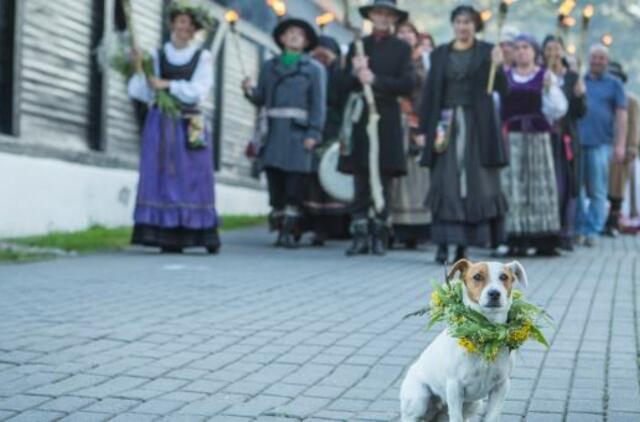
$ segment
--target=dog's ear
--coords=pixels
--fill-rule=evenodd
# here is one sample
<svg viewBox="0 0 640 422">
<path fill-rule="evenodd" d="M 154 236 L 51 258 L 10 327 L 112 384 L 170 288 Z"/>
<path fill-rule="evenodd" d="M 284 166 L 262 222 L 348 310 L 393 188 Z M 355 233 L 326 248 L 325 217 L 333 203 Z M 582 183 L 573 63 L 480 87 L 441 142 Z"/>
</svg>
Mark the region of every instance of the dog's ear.
<svg viewBox="0 0 640 422">
<path fill-rule="evenodd" d="M 513 273 L 518 281 L 526 288 L 528 284 L 528 281 L 526 273 L 523 266 L 517 261 L 514 261 L 507 264 L 506 263 L 506 267 L 510 269 Z"/>
<path fill-rule="evenodd" d="M 471 265 L 471 262 L 465 259 L 462 259 L 458 261 L 451 267 L 447 277 L 449 280 L 453 279 L 454 275 L 459 272 L 460 274 L 460 278 L 463 278 L 462 277 L 467 270 Z"/>
</svg>

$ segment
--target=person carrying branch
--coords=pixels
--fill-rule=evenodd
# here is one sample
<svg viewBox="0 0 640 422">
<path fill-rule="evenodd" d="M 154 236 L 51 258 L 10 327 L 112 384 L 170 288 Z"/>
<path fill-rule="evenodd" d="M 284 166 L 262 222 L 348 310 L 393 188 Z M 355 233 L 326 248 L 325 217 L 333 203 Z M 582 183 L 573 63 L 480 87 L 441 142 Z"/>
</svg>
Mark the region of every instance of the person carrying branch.
<svg viewBox="0 0 640 422">
<path fill-rule="evenodd" d="M 359 8 L 361 16 L 373 23 L 373 33 L 363 39 L 365 55 L 357 55 L 355 44 L 350 46 L 344 80 L 345 90 L 350 94 L 345 110 L 345 121 L 354 123 L 343 135 L 343 152 L 339 164 L 340 171 L 354 175 L 355 197 L 353 205 L 351 230 L 353 237 L 353 243 L 345 253 L 349 256 L 366 254 L 385 255 L 387 245 L 389 189 L 392 178 L 406 175 L 406 161 L 399 98 L 411 95 L 415 81 L 415 75 L 411 47 L 393 34 L 393 26 L 408 19 L 408 13 L 398 8 L 395 1 L 377 0 L 371 4 Z M 380 118 L 378 126 L 379 153 L 378 162 L 372 164 L 379 166 L 384 202 L 382 209 L 374 209 L 369 168 L 370 164 L 368 122 L 370 117 L 362 91 L 365 84 L 371 85 L 375 98 L 375 103 Z"/>
<path fill-rule="evenodd" d="M 220 246 L 218 231 L 218 217 L 215 206 L 214 189 L 213 148 L 210 130 L 202 117 L 199 105 L 209 95 L 213 81 L 213 55 L 193 41 L 196 32 L 210 26 L 207 9 L 184 2 L 173 2 L 170 7 L 171 41 L 156 51 L 151 51 L 152 64 L 148 74 L 142 73 L 144 54 L 136 49 L 133 53 L 133 60 L 138 71 L 128 82 L 129 97 L 151 104 L 144 126 L 141 145 L 140 174 L 134 217 L 132 244 L 160 247 L 165 253 L 181 253 L 184 247 L 205 247 L 211 255 L 217 253 Z M 163 107 L 162 99 L 168 99 L 176 106 L 171 108 Z"/>
</svg>

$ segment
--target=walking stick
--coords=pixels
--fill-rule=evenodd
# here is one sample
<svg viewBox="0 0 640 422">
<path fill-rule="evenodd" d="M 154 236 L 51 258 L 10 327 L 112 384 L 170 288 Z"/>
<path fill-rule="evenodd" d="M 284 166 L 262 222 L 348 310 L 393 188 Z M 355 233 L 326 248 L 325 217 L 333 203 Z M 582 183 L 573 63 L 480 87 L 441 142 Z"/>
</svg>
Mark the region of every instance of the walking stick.
<svg viewBox="0 0 640 422">
<path fill-rule="evenodd" d="M 130 0 L 121 0 L 122 8 L 124 12 L 125 22 L 129 32 L 129 41 L 131 50 L 139 52 L 139 49 L 136 41 L 134 28 L 132 16 L 132 11 L 131 4 Z M 136 73 L 143 73 L 144 71 L 141 61 L 136 61 L 134 64 Z M 153 75 L 146 75 L 147 77 Z"/>
<path fill-rule="evenodd" d="M 225 13 L 225 19 L 228 23 L 230 27 L 232 38 L 236 52 L 236 56 L 238 59 L 239 64 L 242 77 L 243 80 L 247 78 L 248 76 L 242 54 L 242 50 L 240 45 L 239 36 L 237 32 L 236 25 L 239 18 L 239 14 L 234 10 L 230 10 Z"/>
<path fill-rule="evenodd" d="M 368 157 L 369 177 L 370 188 L 373 201 L 374 210 L 379 213 L 385 208 L 385 201 L 381 179 L 379 161 L 379 129 L 378 125 L 380 118 L 375 101 L 375 98 L 371 84 L 363 84 L 363 92 L 368 108 L 368 120 L 367 131 L 369 142 L 369 153 Z M 349 17 L 349 0 L 344 0 L 345 12 L 345 24 L 353 31 L 355 38 L 355 47 L 356 55 L 363 56 L 365 55 L 364 45 L 362 37 L 362 30 L 357 28 L 351 24 Z"/>
<path fill-rule="evenodd" d="M 497 21 L 497 36 L 496 38 L 498 44 L 499 42 L 503 27 L 506 21 L 509 9 L 509 5 L 513 3 L 516 0 L 502 0 L 499 7 L 499 11 Z M 487 87 L 487 94 L 491 95 L 493 93 L 494 89 L 495 80 L 498 64 L 492 62 Z"/>
<path fill-rule="evenodd" d="M 581 29 L 580 34 L 578 55 L 578 74 L 581 75 L 583 68 L 583 64 L 586 59 L 585 57 L 586 51 L 586 45 L 588 34 L 589 26 L 591 19 L 595 13 L 595 9 L 593 5 L 590 4 L 585 6 L 583 10 L 583 15 Z"/>
</svg>

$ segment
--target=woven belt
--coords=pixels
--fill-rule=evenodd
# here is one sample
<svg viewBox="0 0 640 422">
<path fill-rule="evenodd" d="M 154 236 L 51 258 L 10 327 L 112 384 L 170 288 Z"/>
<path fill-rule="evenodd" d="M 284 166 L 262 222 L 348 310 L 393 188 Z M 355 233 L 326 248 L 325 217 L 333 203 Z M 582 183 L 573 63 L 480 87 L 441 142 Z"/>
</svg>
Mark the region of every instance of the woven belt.
<svg viewBox="0 0 640 422">
<path fill-rule="evenodd" d="M 266 115 L 270 118 L 283 119 L 293 119 L 308 120 L 308 111 L 303 109 L 297 108 L 284 108 L 273 108 L 267 109 Z"/>
</svg>

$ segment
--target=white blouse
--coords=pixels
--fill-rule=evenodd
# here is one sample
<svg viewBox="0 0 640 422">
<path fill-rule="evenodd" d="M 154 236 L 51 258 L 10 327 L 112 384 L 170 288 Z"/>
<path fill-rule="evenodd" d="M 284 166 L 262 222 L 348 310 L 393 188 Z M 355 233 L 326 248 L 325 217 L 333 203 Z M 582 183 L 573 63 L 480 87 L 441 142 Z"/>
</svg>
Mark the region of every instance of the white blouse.
<svg viewBox="0 0 640 422">
<path fill-rule="evenodd" d="M 182 102 L 188 104 L 198 103 L 206 99 L 211 89 L 213 82 L 213 57 L 210 51 L 204 50 L 201 55 L 191 80 L 174 80 L 170 81 L 169 91 Z M 130 79 L 128 83 L 128 95 L 132 98 L 144 102 L 152 102 L 155 96 L 144 75 L 140 73 L 136 73 Z M 163 47 L 166 58 L 172 64 L 178 66 L 184 65 L 188 63 L 196 52 L 199 47 L 196 43 L 189 46 L 178 50 L 172 43 L 167 42 Z M 150 53 L 153 59 L 154 69 L 154 74 L 159 78 L 159 59 L 157 50 L 151 50 Z"/>
<path fill-rule="evenodd" d="M 543 90 L 542 103 L 542 111 L 549 121 L 553 122 L 563 117 L 568 112 L 568 101 L 561 88 L 561 79 L 554 74 L 550 72 L 552 82 L 549 90 Z M 524 83 L 528 82 L 536 76 L 537 72 L 525 76 L 520 75 L 516 72 L 513 72 L 513 78 L 516 83 Z"/>
</svg>

